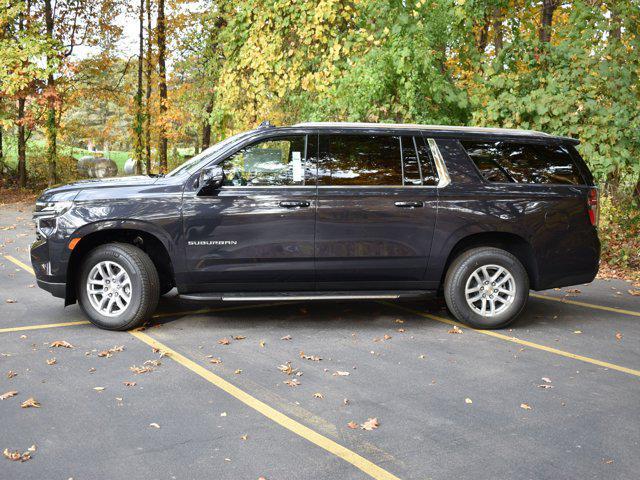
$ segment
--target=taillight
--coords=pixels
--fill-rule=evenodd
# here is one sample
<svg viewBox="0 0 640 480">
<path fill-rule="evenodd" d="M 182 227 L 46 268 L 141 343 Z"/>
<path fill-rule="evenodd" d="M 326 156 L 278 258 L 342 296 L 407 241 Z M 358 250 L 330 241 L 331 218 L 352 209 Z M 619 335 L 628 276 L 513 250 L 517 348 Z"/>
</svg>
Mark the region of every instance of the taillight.
<svg viewBox="0 0 640 480">
<path fill-rule="evenodd" d="M 591 188 L 588 193 L 587 204 L 587 208 L 590 220 L 592 225 L 598 227 L 599 218 L 598 197 L 598 192 L 597 188 Z"/>
</svg>

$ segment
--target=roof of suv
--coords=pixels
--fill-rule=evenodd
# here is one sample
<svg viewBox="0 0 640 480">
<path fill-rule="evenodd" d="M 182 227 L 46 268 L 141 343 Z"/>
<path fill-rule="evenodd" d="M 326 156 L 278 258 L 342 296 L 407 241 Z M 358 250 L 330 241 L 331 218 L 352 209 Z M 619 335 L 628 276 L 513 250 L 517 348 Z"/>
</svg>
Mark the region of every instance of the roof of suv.
<svg viewBox="0 0 640 480">
<path fill-rule="evenodd" d="M 477 127 L 412 124 L 370 123 L 346 122 L 305 122 L 293 125 L 293 127 L 302 127 L 324 129 L 369 129 L 391 130 L 402 129 L 427 131 L 439 134 L 450 135 L 478 136 L 487 137 L 495 137 L 499 136 L 510 137 L 533 138 L 559 141 L 576 144 L 580 141 L 570 137 L 558 136 L 532 130 Z"/>
</svg>

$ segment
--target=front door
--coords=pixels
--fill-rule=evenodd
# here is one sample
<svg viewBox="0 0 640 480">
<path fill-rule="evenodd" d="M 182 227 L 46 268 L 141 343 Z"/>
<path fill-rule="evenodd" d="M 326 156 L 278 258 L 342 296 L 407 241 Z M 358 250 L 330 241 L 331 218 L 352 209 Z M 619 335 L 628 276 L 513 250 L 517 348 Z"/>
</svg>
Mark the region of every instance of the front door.
<svg viewBox="0 0 640 480">
<path fill-rule="evenodd" d="M 333 134 L 320 135 L 320 150 L 317 167 L 318 201 L 316 232 L 316 275 L 318 288 L 323 290 L 342 289 L 424 289 L 424 277 L 431 246 L 437 212 L 437 178 L 431 153 L 419 132 L 398 134 L 358 133 L 349 134 L 337 132 Z"/>
<path fill-rule="evenodd" d="M 183 213 L 186 261 L 190 279 L 188 290 L 219 292 L 235 290 L 269 291 L 288 290 L 310 290 L 314 288 L 314 243 L 316 196 L 316 184 L 309 184 L 307 172 L 307 153 L 317 150 L 317 136 L 300 134 L 273 136 L 249 143 L 221 162 L 225 177 L 223 185 L 219 190 L 206 196 L 193 192 L 185 192 Z"/>
</svg>

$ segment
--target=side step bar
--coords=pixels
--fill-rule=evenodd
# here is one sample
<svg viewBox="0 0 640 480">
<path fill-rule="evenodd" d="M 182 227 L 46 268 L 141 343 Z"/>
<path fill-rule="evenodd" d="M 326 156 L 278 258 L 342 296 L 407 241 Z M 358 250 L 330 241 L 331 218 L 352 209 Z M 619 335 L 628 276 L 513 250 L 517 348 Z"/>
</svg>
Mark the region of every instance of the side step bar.
<svg viewBox="0 0 640 480">
<path fill-rule="evenodd" d="M 427 295 L 429 291 L 381 291 L 359 292 L 253 292 L 231 293 L 204 293 L 184 294 L 180 295 L 181 299 L 200 301 L 225 301 L 229 302 L 260 301 L 298 301 L 321 300 L 368 300 L 397 299 L 405 297 L 417 297 Z"/>
</svg>

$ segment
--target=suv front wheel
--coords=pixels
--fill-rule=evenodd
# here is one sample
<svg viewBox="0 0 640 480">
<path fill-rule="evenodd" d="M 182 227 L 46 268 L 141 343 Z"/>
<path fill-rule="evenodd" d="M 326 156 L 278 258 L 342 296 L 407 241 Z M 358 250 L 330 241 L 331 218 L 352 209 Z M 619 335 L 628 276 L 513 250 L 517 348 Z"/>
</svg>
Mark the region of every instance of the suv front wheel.
<svg viewBox="0 0 640 480">
<path fill-rule="evenodd" d="M 482 247 L 465 251 L 452 262 L 445 277 L 444 294 L 448 308 L 457 319 L 475 328 L 490 329 L 505 327 L 518 316 L 525 307 L 529 294 L 529 279 L 526 271 L 518 259 L 507 251 L 492 247 Z"/>
<path fill-rule="evenodd" d="M 127 330 L 139 326 L 152 315 L 157 306 L 160 289 L 159 277 L 154 264 L 146 253 L 133 245 L 121 243 L 113 243 L 99 246 L 92 250 L 83 261 L 77 285 L 77 296 L 81 308 L 92 323 L 101 328 L 111 330 Z"/>
</svg>

